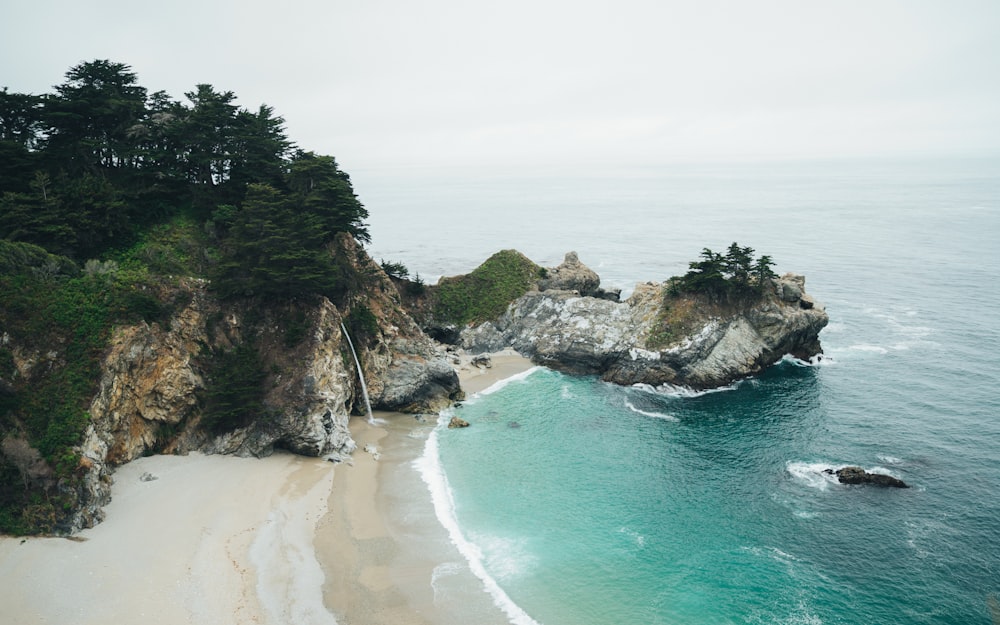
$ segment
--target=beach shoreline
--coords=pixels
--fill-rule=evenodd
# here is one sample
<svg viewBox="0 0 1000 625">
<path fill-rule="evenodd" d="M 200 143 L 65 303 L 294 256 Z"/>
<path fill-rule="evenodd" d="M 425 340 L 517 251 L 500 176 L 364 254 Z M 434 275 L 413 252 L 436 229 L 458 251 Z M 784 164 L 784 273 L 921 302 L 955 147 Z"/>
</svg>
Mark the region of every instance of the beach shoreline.
<svg viewBox="0 0 1000 625">
<path fill-rule="evenodd" d="M 379 623 L 391 625 L 460 625 L 475 622 L 481 625 L 502 625 L 510 622 L 485 591 L 439 521 L 425 483 L 414 463 L 423 455 L 427 438 L 437 425 L 437 415 L 415 415 L 395 413 L 376 413 L 374 425 L 359 416 L 351 419 L 351 433 L 359 448 L 350 461 L 337 469 L 324 518 L 317 534 L 316 552 L 325 572 L 324 599 L 340 625 Z M 455 366 L 468 397 L 500 381 L 532 368 L 532 362 L 511 351 L 492 354 L 490 368 L 471 365 L 471 356 L 463 355 Z"/>
<path fill-rule="evenodd" d="M 438 522 L 425 484 L 414 466 L 438 417 L 383 412 L 373 425 L 358 416 L 349 425 L 359 448 L 347 462 L 337 463 L 280 452 L 263 459 L 202 455 L 145 457 L 122 466 L 114 474 L 113 500 L 106 508 L 106 520 L 71 537 L 0 537 L 0 622 L 24 625 L 47 623 L 267 623 L 441 625 L 475 622 L 487 625 L 509 622 L 480 586 Z M 532 363 L 514 352 L 492 354 L 492 367 L 475 367 L 464 354 L 455 366 L 466 392 L 470 396 L 503 379 L 530 369 Z"/>
</svg>

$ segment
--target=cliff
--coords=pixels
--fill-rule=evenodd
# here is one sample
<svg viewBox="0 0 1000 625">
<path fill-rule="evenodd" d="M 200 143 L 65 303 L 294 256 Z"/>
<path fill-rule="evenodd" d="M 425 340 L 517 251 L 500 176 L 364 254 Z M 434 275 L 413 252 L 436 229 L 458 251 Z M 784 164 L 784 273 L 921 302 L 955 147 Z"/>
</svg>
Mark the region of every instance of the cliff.
<svg viewBox="0 0 1000 625">
<path fill-rule="evenodd" d="M 341 458 L 356 447 L 347 429 L 350 413 L 365 414 L 356 369 L 343 328 L 351 329 L 374 409 L 418 412 L 439 410 L 461 396 L 457 375 L 439 352 L 439 347 L 426 337 L 400 306 L 398 295 L 383 272 L 349 236 L 341 236 L 332 252 L 350 264 L 349 275 L 365 277 L 339 306 L 322 297 L 308 302 L 219 301 L 205 280 L 185 279 L 165 288 L 158 299 L 183 302 L 166 320 L 116 326 L 101 359 L 99 381 L 88 411 L 90 417 L 77 451 L 77 467 L 55 484 L 51 471 L 33 478 L 46 493 L 60 491 L 71 510 L 48 519 L 56 530 L 70 532 L 99 522 L 110 496 L 113 468 L 145 454 L 201 452 L 263 457 L 279 447 L 304 455 Z M 212 396 L 231 373 L 218 367 L 218 357 L 243 348 L 252 354 L 262 375 L 258 410 L 253 419 L 211 420 Z M 5 334 L 6 345 L 14 360 L 14 382 L 4 382 L 4 390 L 22 390 L 64 357 L 53 344 L 44 351 L 20 346 Z"/>
<path fill-rule="evenodd" d="M 1 442 L 10 492 L 43 494 L 43 504 L 23 500 L 20 519 L 6 522 L 33 531 L 74 531 L 100 521 L 110 493 L 114 468 L 145 454 L 201 452 L 263 457 L 279 447 L 301 454 L 339 459 L 356 448 L 347 427 L 350 414 L 365 414 L 356 368 L 345 331 L 350 333 L 375 409 L 411 412 L 437 412 L 463 395 L 443 346 L 427 337 L 415 317 L 428 329 L 453 328 L 452 339 L 473 353 L 512 347 L 539 364 L 572 373 L 595 374 L 618 384 L 682 385 L 700 389 L 724 385 L 759 372 L 788 353 L 807 359 L 821 353 L 818 335 L 828 320 L 825 310 L 804 292 L 804 277 L 789 274 L 771 280 L 751 294 L 723 298 L 674 291 L 669 284 L 643 283 L 626 302 L 600 287 L 600 278 L 571 252 L 561 266 L 544 270 L 512 249 L 496 254 L 470 277 L 442 280 L 447 290 L 393 280 L 346 234 L 327 250 L 337 259 L 343 289 L 337 302 L 320 296 L 301 300 L 219 299 L 206 280 L 191 278 L 163 282 L 129 302 L 149 316 L 116 325 L 100 348 L 94 389 L 76 443 L 47 464 L 22 434 L 32 424 L 19 421 L 17 405 L 46 387 L 46 380 L 68 370 L 74 343 L 60 334 L 46 340 L 36 328 L 22 337 L 3 331 L 0 396 L 14 422 Z M 44 440 L 66 440 L 75 422 L 52 420 Z M 12 484 L 12 467 L 16 467 L 25 488 Z"/>
<path fill-rule="evenodd" d="M 505 312 L 494 320 L 464 328 L 458 342 L 471 352 L 491 351 L 511 347 L 541 365 L 574 373 L 595 374 L 617 384 L 681 385 L 697 389 L 719 387 L 762 371 L 789 353 L 805 360 L 822 353 L 818 335 L 829 319 L 824 309 L 804 291 L 805 278 L 794 273 L 771 279 L 763 288 L 739 297 L 719 299 L 696 293 L 673 293 L 668 284 L 649 283 L 638 285 L 632 296 L 622 303 L 599 288 L 599 279 L 570 252 L 562 266 L 545 271 L 547 278 L 511 303 Z"/>
</svg>

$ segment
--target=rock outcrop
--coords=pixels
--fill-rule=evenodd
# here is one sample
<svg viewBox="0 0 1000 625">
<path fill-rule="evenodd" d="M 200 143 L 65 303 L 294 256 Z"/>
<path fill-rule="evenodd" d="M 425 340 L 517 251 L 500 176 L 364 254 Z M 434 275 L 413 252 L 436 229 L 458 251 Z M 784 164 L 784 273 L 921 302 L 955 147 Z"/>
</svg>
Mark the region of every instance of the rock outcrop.
<svg viewBox="0 0 1000 625">
<path fill-rule="evenodd" d="M 356 345 L 361 358 L 373 406 L 377 409 L 416 413 L 421 412 L 436 412 L 448 406 L 453 401 L 462 397 L 458 376 L 448 360 L 444 348 L 426 335 L 402 306 L 398 291 L 384 271 L 350 237 L 341 237 L 338 242 L 341 257 L 352 264 L 357 274 L 366 276 L 366 291 L 348 302 L 348 317 L 359 311 L 378 320 L 379 330 L 369 341 Z"/>
<path fill-rule="evenodd" d="M 605 290 L 601 288 L 599 275 L 580 261 L 577 252 L 571 251 L 565 255 L 563 263 L 556 267 L 545 269 L 545 275 L 538 283 L 538 291 L 573 291 L 580 295 L 615 301 L 619 300 L 620 290 Z"/>
<path fill-rule="evenodd" d="M 880 486 L 900 488 L 910 488 L 907 484 L 901 480 L 892 476 L 885 474 L 868 472 L 859 467 L 853 466 L 848 466 L 836 470 L 830 469 L 823 470 L 826 474 L 836 475 L 840 483 L 856 485 L 863 484 L 868 484 Z"/>
<path fill-rule="evenodd" d="M 789 274 L 776 279 L 759 297 L 750 297 L 736 303 L 719 303 L 697 296 L 669 296 L 667 285 L 652 283 L 640 285 L 625 303 L 580 294 L 579 290 L 548 289 L 531 291 L 514 302 L 500 318 L 462 331 L 461 346 L 474 353 L 512 347 L 536 363 L 573 373 L 602 375 L 603 379 L 620 384 L 681 385 L 697 389 L 719 387 L 758 373 L 788 354 L 807 360 L 822 353 L 818 335 L 829 319 L 824 309 L 804 292 L 804 276 Z M 574 254 L 566 256 L 575 276 L 590 276 L 581 269 Z M 594 282 L 583 278 L 571 284 L 590 285 Z"/>
<path fill-rule="evenodd" d="M 600 279 L 599 275 L 581 262 L 576 252 L 568 252 L 565 256 L 563 263 L 556 267 L 546 269 L 546 276 L 539 281 L 538 287 L 540 291 L 553 290 L 575 291 L 584 296 L 592 296 L 597 292 L 600 286 Z"/>
<path fill-rule="evenodd" d="M 438 346 L 423 333 L 399 305 L 398 295 L 383 272 L 349 237 L 342 237 L 336 252 L 353 264 L 354 272 L 367 278 L 365 286 L 339 307 L 325 298 L 310 306 L 262 306 L 255 311 L 218 302 L 203 280 L 184 280 L 178 288 L 186 294 L 186 303 L 165 322 L 117 327 L 104 357 L 98 391 L 89 408 L 90 421 L 79 449 L 81 459 L 74 487 L 78 506 L 58 527 L 69 532 L 94 525 L 103 518 L 102 507 L 109 502 L 113 468 L 148 453 L 184 453 L 194 451 L 264 457 L 278 447 L 308 456 L 342 457 L 356 449 L 347 427 L 350 413 L 364 413 L 357 372 L 342 330 L 358 319 L 365 332 L 354 338 L 374 409 L 415 412 L 437 411 L 462 396 L 457 375 Z M 253 345 L 266 368 L 264 403 L 266 417 L 220 433 L 202 424 L 210 353 L 248 343 Z M 287 344 L 287 315 L 301 314 L 306 331 L 294 347 Z"/>
</svg>

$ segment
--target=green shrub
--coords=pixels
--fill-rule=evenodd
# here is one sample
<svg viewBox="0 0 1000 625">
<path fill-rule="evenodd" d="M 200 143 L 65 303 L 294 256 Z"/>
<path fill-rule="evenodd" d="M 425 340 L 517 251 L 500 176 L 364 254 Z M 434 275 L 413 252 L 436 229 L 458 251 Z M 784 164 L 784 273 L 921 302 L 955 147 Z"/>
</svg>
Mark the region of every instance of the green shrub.
<svg viewBox="0 0 1000 625">
<path fill-rule="evenodd" d="M 381 260 L 380 263 L 383 270 L 389 276 L 399 279 L 407 279 L 409 276 L 409 270 L 403 263 L 390 261 Z"/>
<path fill-rule="evenodd" d="M 211 363 L 205 393 L 205 408 L 202 422 L 206 428 L 217 434 L 243 427 L 264 414 L 263 404 L 265 372 L 260 356 L 254 347 L 244 344 L 233 349 L 216 354 Z"/>
<path fill-rule="evenodd" d="M 370 344 L 371 340 L 377 337 L 379 333 L 379 326 L 378 321 L 374 314 L 365 305 L 359 304 L 352 308 L 346 320 L 346 324 L 355 343 L 359 344 Z"/>
<path fill-rule="evenodd" d="M 306 337 L 311 325 L 307 316 L 303 310 L 297 310 L 286 317 L 284 331 L 284 344 L 286 348 L 290 349 L 298 345 Z"/>
<path fill-rule="evenodd" d="M 459 324 L 478 323 L 497 318 L 504 313 L 510 304 L 529 290 L 541 275 L 540 267 L 515 250 L 504 250 L 493 255 L 470 274 L 442 279 L 434 289 L 434 316 L 442 322 Z"/>
</svg>

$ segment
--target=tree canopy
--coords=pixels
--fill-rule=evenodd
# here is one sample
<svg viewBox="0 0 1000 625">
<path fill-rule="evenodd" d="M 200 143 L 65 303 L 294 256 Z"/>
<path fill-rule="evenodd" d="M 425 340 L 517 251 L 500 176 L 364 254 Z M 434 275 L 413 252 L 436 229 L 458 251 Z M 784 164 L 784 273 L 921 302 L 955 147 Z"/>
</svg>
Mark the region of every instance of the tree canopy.
<svg viewBox="0 0 1000 625">
<path fill-rule="evenodd" d="M 96 59 L 70 68 L 52 93 L 37 95 L 0 90 L 0 240 L 37 246 L 82 265 L 88 259 L 113 257 L 143 243 L 154 229 L 170 223 L 196 224 L 209 234 L 198 241 L 200 262 L 180 264 L 198 268 L 222 294 L 292 298 L 333 292 L 346 271 L 329 249 L 337 234 L 344 233 L 368 243 L 367 211 L 355 194 L 350 179 L 333 157 L 298 149 L 286 136 L 284 119 L 265 103 L 253 111 L 239 106 L 235 93 L 199 83 L 179 101 L 162 91 L 149 92 L 128 64 Z M 137 255 L 148 260 L 167 256 L 161 246 Z"/>
<path fill-rule="evenodd" d="M 755 259 L 753 247 L 742 247 L 734 241 L 723 255 L 708 248 L 703 249 L 698 260 L 689 263 L 689 271 L 683 276 L 672 280 L 672 288 L 677 292 L 703 293 L 717 298 L 743 297 L 757 295 L 764 291 L 775 274 L 772 269 L 774 262 L 770 256 L 762 255 Z"/>
<path fill-rule="evenodd" d="M 161 91 L 149 93 L 128 64 L 96 59 L 71 67 L 53 93 L 38 95 L 0 91 L 0 239 L 33 244 L 80 262 L 103 256 L 136 242 L 148 228 L 182 215 L 202 221 L 216 233 L 219 287 L 228 294 L 257 294 L 292 297 L 329 291 L 334 274 L 326 248 L 339 231 L 368 242 L 367 212 L 354 193 L 350 180 L 332 157 L 296 149 L 285 133 L 284 120 L 267 104 L 252 111 L 239 106 L 235 93 L 199 83 L 180 102 Z"/>
<path fill-rule="evenodd" d="M 367 211 L 355 194 L 349 177 L 333 157 L 297 149 L 285 134 L 284 120 L 267 104 L 252 110 L 239 106 L 235 93 L 199 83 L 180 101 L 161 91 L 150 93 L 127 64 L 98 59 L 72 67 L 52 93 L 37 95 L 0 90 L 0 317 L 0 325 L 11 340 L 0 344 L 0 531 L 23 533 L 51 532 L 78 503 L 76 485 L 82 477 L 79 444 L 89 423 L 88 407 L 97 390 L 102 358 L 116 324 L 161 323 L 189 302 L 183 289 L 173 288 L 174 275 L 208 278 L 221 297 L 256 299 L 230 303 L 239 307 L 299 306 L 290 302 L 318 296 L 345 297 L 364 282 L 337 240 L 345 236 L 368 242 Z M 252 337 L 230 349 L 202 345 L 207 389 L 203 396 L 205 426 L 216 433 L 237 427 L 265 413 L 264 363 Z M 18 369 L 14 345 L 54 355 L 26 374 Z M 304 317 L 289 320 L 285 341 L 291 346 L 306 333 Z M 355 308 L 348 322 L 358 332 L 375 322 Z"/>
</svg>

